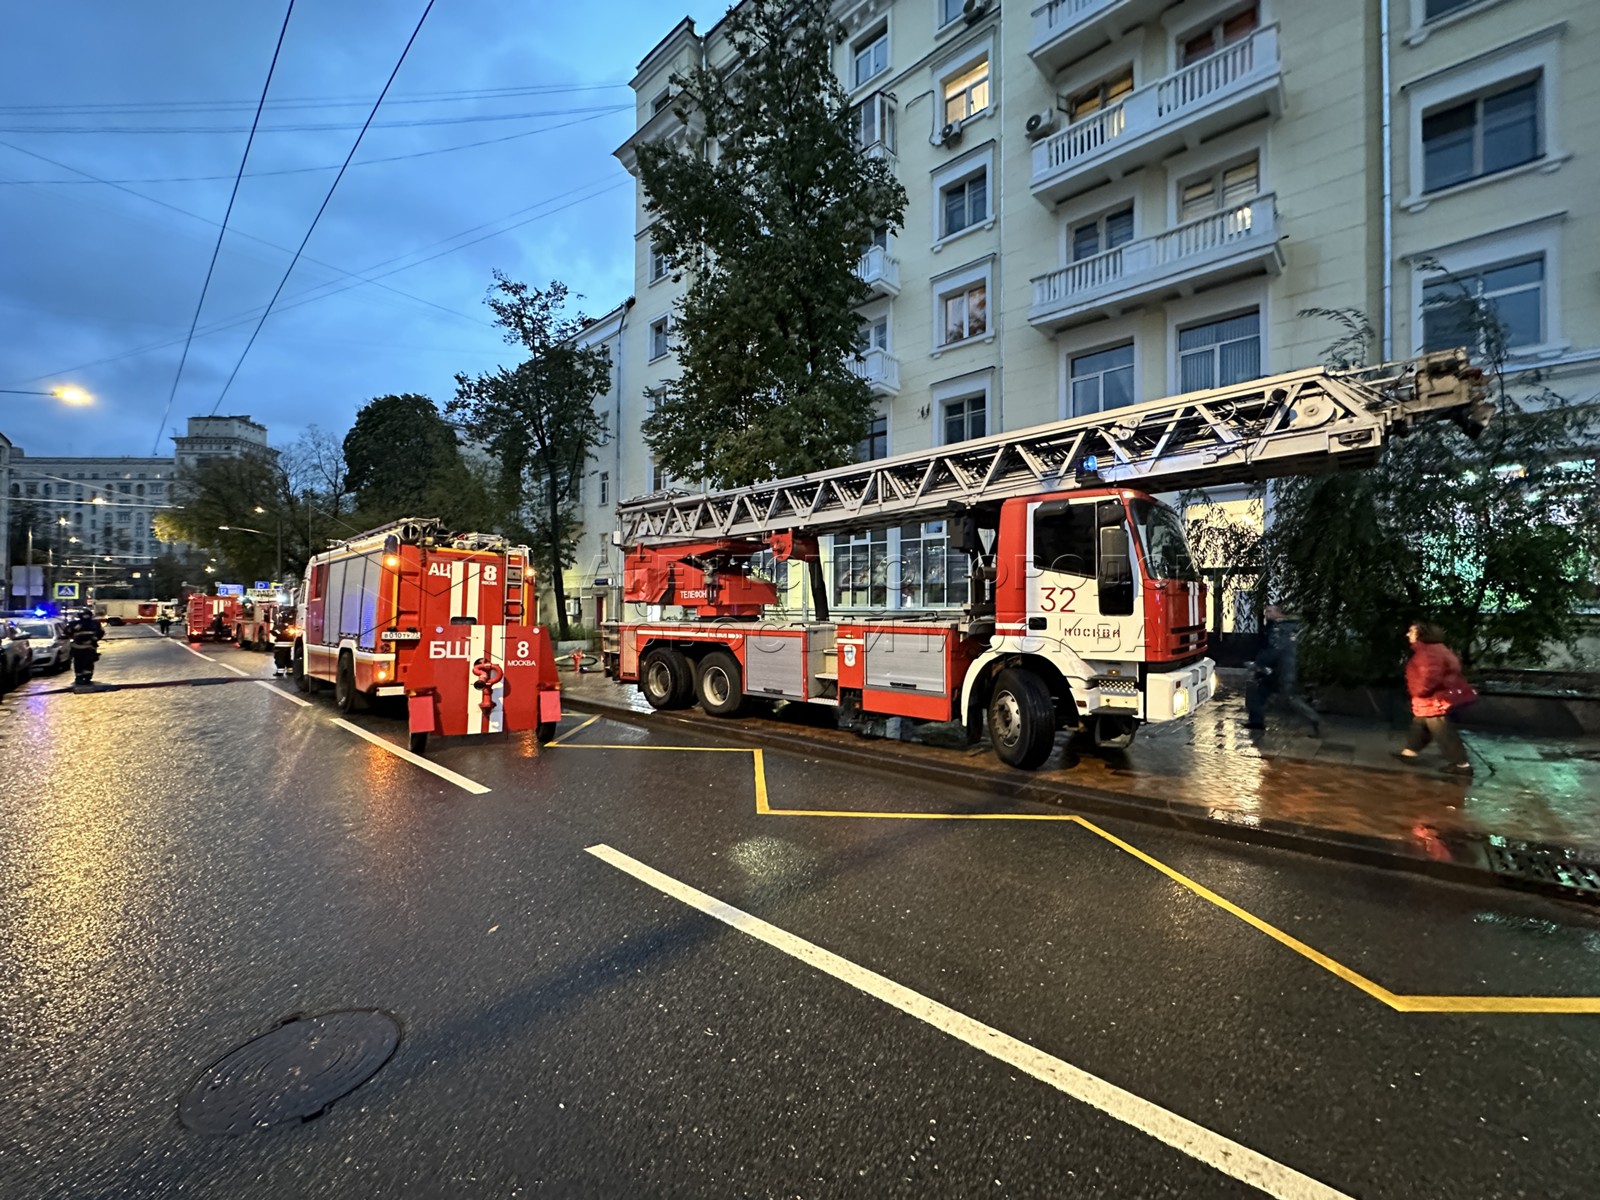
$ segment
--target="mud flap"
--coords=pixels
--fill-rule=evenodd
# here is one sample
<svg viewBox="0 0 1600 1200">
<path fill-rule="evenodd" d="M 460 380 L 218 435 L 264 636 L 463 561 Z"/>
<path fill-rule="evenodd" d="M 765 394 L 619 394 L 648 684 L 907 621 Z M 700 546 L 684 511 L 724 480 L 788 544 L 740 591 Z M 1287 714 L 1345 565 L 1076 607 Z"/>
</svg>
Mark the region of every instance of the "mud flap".
<svg viewBox="0 0 1600 1200">
<path fill-rule="evenodd" d="M 541 689 L 539 693 L 539 720 L 541 724 L 559 722 L 561 715 L 561 694 L 559 690 L 551 689 Z"/>
<path fill-rule="evenodd" d="M 413 734 L 435 732 L 436 728 L 434 696 L 431 692 L 424 694 L 413 694 L 408 697 L 409 732 Z"/>
</svg>

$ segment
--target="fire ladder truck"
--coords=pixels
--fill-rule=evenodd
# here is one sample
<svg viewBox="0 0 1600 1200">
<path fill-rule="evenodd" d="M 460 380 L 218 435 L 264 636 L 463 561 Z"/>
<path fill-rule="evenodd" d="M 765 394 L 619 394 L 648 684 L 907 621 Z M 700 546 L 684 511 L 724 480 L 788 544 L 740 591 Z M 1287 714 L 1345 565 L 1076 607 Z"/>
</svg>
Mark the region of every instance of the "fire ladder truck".
<svg viewBox="0 0 1600 1200">
<path fill-rule="evenodd" d="M 607 624 L 605 672 L 619 683 L 635 683 L 655 709 L 700 705 L 709 715 L 734 715 L 748 698 L 837 706 L 844 725 L 863 714 L 963 723 L 970 741 L 986 731 L 1000 760 L 1026 770 L 1045 763 L 1059 728 L 1083 730 L 1101 747 L 1126 746 L 1139 724 L 1185 718 L 1212 697 L 1215 665 L 1206 656 L 1206 597 L 1177 512 L 1150 494 L 1369 466 L 1389 440 L 1428 420 L 1451 419 L 1473 434 L 1487 418 L 1480 377 L 1460 350 L 1360 371 L 1305 370 L 740 489 L 629 500 L 618 505 L 626 600 L 653 618 Z M 948 522 L 951 549 L 970 556 L 970 602 L 960 619 L 945 613 L 829 616 L 819 548 L 820 536 L 941 518 Z M 749 564 L 763 552 L 807 563 L 812 620 L 763 619 L 778 587 Z M 688 610 L 682 620 L 653 619 L 669 605 Z"/>
</svg>

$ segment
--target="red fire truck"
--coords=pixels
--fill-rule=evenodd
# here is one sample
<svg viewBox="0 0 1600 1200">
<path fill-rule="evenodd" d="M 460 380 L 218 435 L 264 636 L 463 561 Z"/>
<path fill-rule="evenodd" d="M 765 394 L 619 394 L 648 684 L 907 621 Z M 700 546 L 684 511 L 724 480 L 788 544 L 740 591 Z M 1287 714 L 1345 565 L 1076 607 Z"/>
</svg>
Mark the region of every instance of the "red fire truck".
<svg viewBox="0 0 1600 1200">
<path fill-rule="evenodd" d="M 534 579 L 526 547 L 508 545 L 502 536 L 474 533 L 449 535 L 434 518 L 406 518 L 338 543 L 310 561 L 297 603 L 299 633 L 291 649 L 292 670 L 301 691 L 332 684 L 337 706 L 348 714 L 367 698 L 406 697 L 411 749 L 421 754 L 431 733 L 449 736 L 534 729 L 540 742 L 551 738 L 560 715 L 560 688 L 552 645 L 546 628 L 531 623 Z"/>
<path fill-rule="evenodd" d="M 713 716 L 737 713 L 748 698 L 835 706 L 846 724 L 860 714 L 963 723 L 971 741 L 986 731 L 1000 760 L 1026 770 L 1044 764 L 1060 728 L 1083 730 L 1101 747 L 1125 747 L 1140 724 L 1184 718 L 1211 699 L 1215 672 L 1206 652 L 1207 592 L 1190 557 L 1181 517 L 1151 493 L 1369 465 L 1388 438 L 1423 420 L 1445 417 L 1467 424 L 1482 419 L 1481 384 L 1459 351 L 1360 372 L 1303 371 L 780 481 L 720 492 L 642 498 L 619 505 L 625 598 L 644 619 L 610 623 L 605 651 L 607 673 L 619 683 L 634 683 L 658 710 L 698 703 Z M 951 550 L 968 555 L 968 602 L 963 613 L 860 612 L 830 622 L 819 535 L 944 520 Z M 808 564 L 811 620 L 768 615 L 778 588 L 750 562 L 763 553 Z M 656 616 L 672 606 L 685 613 L 677 621 Z"/>
<path fill-rule="evenodd" d="M 223 641 L 232 638 L 239 609 L 239 598 L 231 596 L 213 596 L 196 593 L 189 596 L 185 608 L 186 635 L 189 641 L 196 642 L 208 639 Z"/>
</svg>

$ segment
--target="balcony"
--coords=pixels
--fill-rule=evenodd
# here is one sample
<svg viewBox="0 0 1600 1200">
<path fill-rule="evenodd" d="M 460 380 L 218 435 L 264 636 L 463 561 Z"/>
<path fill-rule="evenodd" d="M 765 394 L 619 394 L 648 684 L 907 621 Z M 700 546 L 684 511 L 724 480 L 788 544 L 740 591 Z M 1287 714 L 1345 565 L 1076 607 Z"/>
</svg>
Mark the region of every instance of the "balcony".
<svg viewBox="0 0 1600 1200">
<path fill-rule="evenodd" d="M 891 397 L 898 395 L 900 389 L 898 361 L 881 349 L 873 348 L 859 352 L 857 357 L 848 361 L 847 366 L 851 373 L 865 380 L 875 396 Z"/>
<path fill-rule="evenodd" d="M 1129 93 L 1122 101 L 1074 123 L 1034 145 L 1031 188 L 1038 200 L 1051 206 L 1066 198 L 1115 179 L 1257 117 L 1281 114 L 1283 101 L 1282 73 L 1275 26 L 1269 26 L 1171 75 Z"/>
<path fill-rule="evenodd" d="M 1156 16 L 1170 5 L 1170 0 L 1052 0 L 1033 10 L 1028 54 L 1050 80 L 1066 64 L 1082 58 Z"/>
<path fill-rule="evenodd" d="M 637 151 L 639 146 L 660 141 L 669 144 L 698 143 L 704 138 L 704 114 L 697 109 L 690 110 L 686 119 L 677 115 L 676 106 L 670 104 L 646 120 L 613 154 L 630 174 L 637 173 Z"/>
<path fill-rule="evenodd" d="M 1035 278 L 1029 320 L 1034 327 L 1048 333 L 1104 317 L 1114 317 L 1131 308 L 1170 296 L 1190 294 L 1204 286 L 1257 274 L 1279 274 L 1282 264 L 1274 194 L 1266 194 L 1238 207 L 1190 221 L 1154 237 L 1135 241 Z"/>
<path fill-rule="evenodd" d="M 870 288 L 874 298 L 898 296 L 900 289 L 898 261 L 889 255 L 885 247 L 872 245 L 861 256 L 856 270 L 857 276 Z"/>
</svg>

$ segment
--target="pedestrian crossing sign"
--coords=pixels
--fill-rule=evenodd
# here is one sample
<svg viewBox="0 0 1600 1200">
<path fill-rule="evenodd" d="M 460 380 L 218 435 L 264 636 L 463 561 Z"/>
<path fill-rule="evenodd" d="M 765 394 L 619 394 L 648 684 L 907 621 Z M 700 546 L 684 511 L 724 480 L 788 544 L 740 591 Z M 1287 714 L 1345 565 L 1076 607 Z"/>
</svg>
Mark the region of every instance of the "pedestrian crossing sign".
<svg viewBox="0 0 1600 1200">
<path fill-rule="evenodd" d="M 58 600 L 75 600 L 79 598 L 79 585 L 74 582 L 58 582 L 53 585 L 53 599 Z"/>
</svg>

